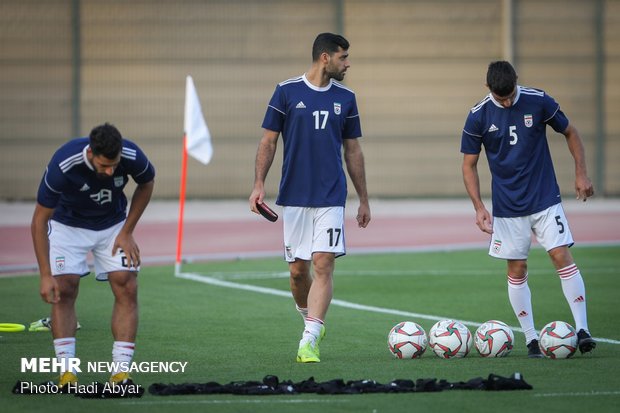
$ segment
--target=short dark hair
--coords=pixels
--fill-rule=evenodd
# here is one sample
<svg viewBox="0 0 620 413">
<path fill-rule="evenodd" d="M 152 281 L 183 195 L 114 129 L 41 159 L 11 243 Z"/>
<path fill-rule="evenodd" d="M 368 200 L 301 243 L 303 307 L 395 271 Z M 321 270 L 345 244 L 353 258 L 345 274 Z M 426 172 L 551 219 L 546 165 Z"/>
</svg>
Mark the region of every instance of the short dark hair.
<svg viewBox="0 0 620 413">
<path fill-rule="evenodd" d="M 491 92 L 501 97 L 510 95 L 513 91 L 517 82 L 517 75 L 515 70 L 509 62 L 505 61 L 494 61 L 489 64 L 487 74 L 486 82 Z"/>
<path fill-rule="evenodd" d="M 350 45 L 348 41 L 342 36 L 337 34 L 329 33 L 320 33 L 316 38 L 313 44 L 312 51 L 312 57 L 313 61 L 317 61 L 321 55 L 321 54 L 326 52 L 331 55 L 334 53 L 338 52 L 338 48 L 342 48 L 344 50 L 348 50 Z"/>
<path fill-rule="evenodd" d="M 92 129 L 89 136 L 90 148 L 94 156 L 103 156 L 108 159 L 115 159 L 120 153 L 122 149 L 122 136 L 116 127 L 108 123 L 105 123 Z"/>
</svg>

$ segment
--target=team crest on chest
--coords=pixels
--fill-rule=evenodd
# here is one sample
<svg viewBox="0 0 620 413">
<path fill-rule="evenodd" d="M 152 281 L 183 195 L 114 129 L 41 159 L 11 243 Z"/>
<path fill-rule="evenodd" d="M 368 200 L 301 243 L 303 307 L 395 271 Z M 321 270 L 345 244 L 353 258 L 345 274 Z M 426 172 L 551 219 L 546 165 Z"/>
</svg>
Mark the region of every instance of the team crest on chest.
<svg viewBox="0 0 620 413">
<path fill-rule="evenodd" d="M 114 178 L 114 185 L 115 187 L 119 187 L 123 186 L 124 182 L 124 178 L 121 176 L 117 176 L 115 177 Z"/>
<path fill-rule="evenodd" d="M 339 103 L 334 102 L 334 112 L 336 115 L 340 115 L 341 113 L 341 104 Z"/>
<path fill-rule="evenodd" d="M 530 114 L 525 114 L 524 117 L 524 122 L 525 126 L 529 128 L 533 126 L 533 116 Z"/>
</svg>

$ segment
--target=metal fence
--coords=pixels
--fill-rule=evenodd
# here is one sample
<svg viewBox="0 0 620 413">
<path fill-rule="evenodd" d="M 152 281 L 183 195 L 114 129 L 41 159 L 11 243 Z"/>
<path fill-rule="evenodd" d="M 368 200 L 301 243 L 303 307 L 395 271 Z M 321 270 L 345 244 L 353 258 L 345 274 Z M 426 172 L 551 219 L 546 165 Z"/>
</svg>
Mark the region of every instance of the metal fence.
<svg viewBox="0 0 620 413">
<path fill-rule="evenodd" d="M 465 196 L 460 173 L 460 134 L 468 110 L 486 94 L 485 75 L 489 61 L 505 58 L 513 60 L 523 85 L 544 89 L 561 103 L 563 109 L 580 131 L 586 147 L 590 173 L 599 195 L 620 196 L 620 87 L 620 0 L 545 0 L 382 0 L 132 0 L 1 0 L 0 13 L 0 199 L 33 199 L 43 171 L 53 151 L 68 138 L 87 135 L 92 127 L 108 120 L 142 147 L 157 167 L 156 198 L 178 197 L 182 144 L 184 84 L 186 75 L 193 75 L 213 139 L 215 155 L 209 166 L 189 161 L 187 196 L 191 198 L 246 198 L 252 187 L 254 158 L 267 103 L 277 82 L 303 73 L 310 66 L 312 41 L 318 32 L 329 31 L 342 32 L 350 41 L 351 68 L 345 83 L 356 92 L 361 116 L 369 193 L 374 197 Z M 562 192 L 573 193 L 574 164 L 562 136 L 548 131 Z M 268 177 L 268 194 L 276 196 L 281 151 Z M 481 168 L 484 193 L 489 194 L 489 175 Z"/>
</svg>

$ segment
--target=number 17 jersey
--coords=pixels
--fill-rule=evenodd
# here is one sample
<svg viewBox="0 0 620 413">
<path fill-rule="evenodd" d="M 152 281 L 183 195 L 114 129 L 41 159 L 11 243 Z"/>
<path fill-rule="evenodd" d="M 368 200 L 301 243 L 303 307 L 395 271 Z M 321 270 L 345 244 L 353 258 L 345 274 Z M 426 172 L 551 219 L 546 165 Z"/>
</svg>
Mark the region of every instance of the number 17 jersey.
<svg viewBox="0 0 620 413">
<path fill-rule="evenodd" d="M 303 75 L 278 84 L 270 101 L 262 124 L 263 128 L 281 133 L 284 145 L 282 171 L 278 197 L 276 203 L 283 206 L 316 207 L 345 206 L 347 192 L 347 184 L 342 163 L 342 151 L 343 139 L 352 139 L 361 137 L 361 129 L 359 115 L 354 92 L 332 79 L 326 87 L 315 87 Z"/>
</svg>

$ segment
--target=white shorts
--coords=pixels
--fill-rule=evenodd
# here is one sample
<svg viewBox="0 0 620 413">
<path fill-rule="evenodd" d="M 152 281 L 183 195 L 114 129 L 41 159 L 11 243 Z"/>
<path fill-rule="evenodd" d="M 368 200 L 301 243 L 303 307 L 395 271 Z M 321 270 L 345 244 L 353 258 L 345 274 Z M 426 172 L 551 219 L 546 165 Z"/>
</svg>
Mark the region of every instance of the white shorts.
<svg viewBox="0 0 620 413">
<path fill-rule="evenodd" d="M 334 253 L 336 257 L 346 254 L 344 230 L 344 207 L 326 207 L 322 208 L 290 207 L 284 206 L 283 212 L 284 252 L 286 262 L 293 262 L 297 259 L 311 260 L 313 252 L 327 252 Z"/>
<path fill-rule="evenodd" d="M 547 251 L 560 246 L 572 246 L 574 242 L 562 205 L 559 203 L 540 212 L 528 216 L 511 218 L 502 218 L 494 217 L 493 224 L 493 232 L 489 249 L 489 255 L 496 258 L 521 260 L 527 259 L 531 246 L 533 232 L 538 242 Z"/>
<path fill-rule="evenodd" d="M 119 249 L 116 254 L 112 256 L 112 249 L 116 238 L 124 224 L 124 221 L 104 230 L 97 231 L 68 226 L 53 220 L 49 220 L 49 236 L 50 249 L 49 253 L 52 276 L 71 274 L 83 276 L 89 275 L 90 271 L 87 261 L 88 252 L 93 252 L 96 280 L 107 281 L 109 272 L 122 271 L 139 271 L 139 268 L 127 267 L 127 261 L 125 253 Z"/>
</svg>

